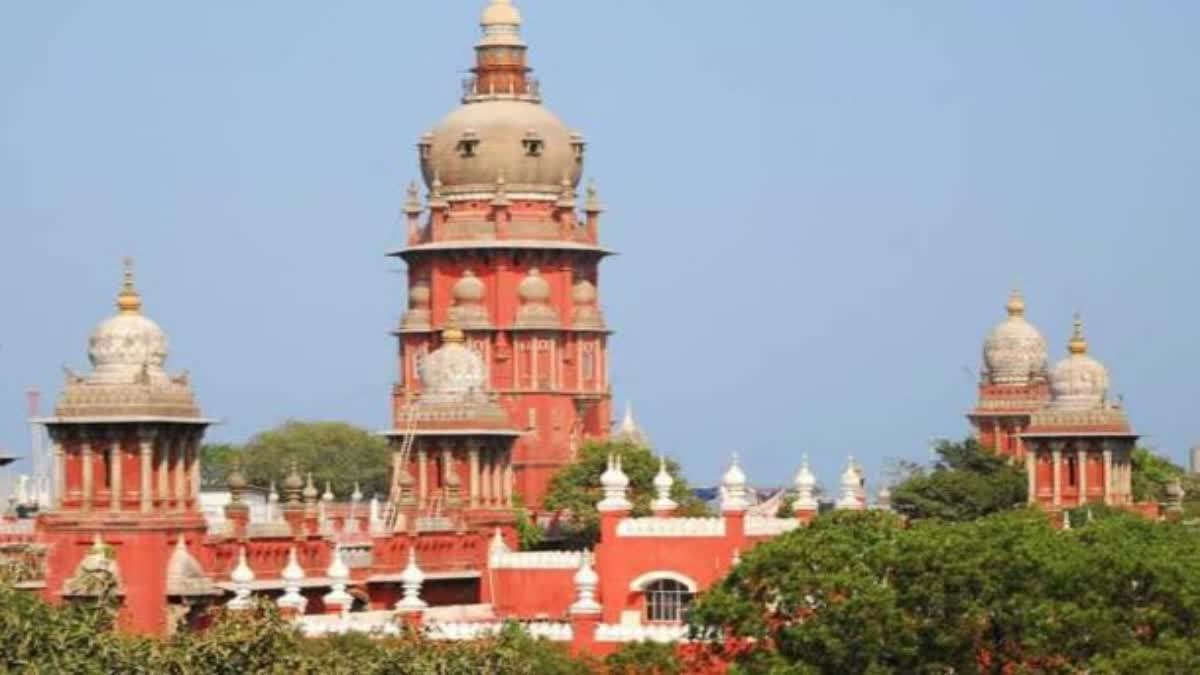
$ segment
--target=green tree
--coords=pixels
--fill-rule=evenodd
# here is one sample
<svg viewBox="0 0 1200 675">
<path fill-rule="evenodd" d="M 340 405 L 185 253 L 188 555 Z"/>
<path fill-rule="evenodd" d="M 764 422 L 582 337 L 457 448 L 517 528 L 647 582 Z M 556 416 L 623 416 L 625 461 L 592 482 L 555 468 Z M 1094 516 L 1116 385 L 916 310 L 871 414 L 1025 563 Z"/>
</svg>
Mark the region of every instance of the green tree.
<svg viewBox="0 0 1200 675">
<path fill-rule="evenodd" d="M 386 496 L 389 489 L 390 451 L 385 440 L 358 427 L 343 422 L 311 422 L 289 421 L 277 428 L 260 433 L 243 446 L 206 445 L 202 455 L 202 471 L 208 484 L 223 485 L 235 462 L 241 462 L 243 472 L 252 486 L 266 487 L 272 482 L 281 483 L 295 461 L 302 473 L 311 471 L 318 488 L 323 490 L 327 481 L 340 498 L 348 497 L 357 482 L 367 498 L 374 494 Z"/>
<path fill-rule="evenodd" d="M 691 613 L 693 635 L 710 641 L 710 649 L 748 672 L 877 673 L 1135 672 L 1128 667 L 1142 663 L 1144 672 L 1195 672 L 1200 654 L 1200 539 L 1187 526 L 1155 522 L 1111 510 L 1070 531 L 1056 531 L 1043 512 L 1019 508 L 963 522 L 924 520 L 905 527 L 899 518 L 880 513 L 837 513 L 821 516 L 812 524 L 748 551 L 727 578 L 697 599 Z"/>
<path fill-rule="evenodd" d="M 1023 471 L 1013 466 L 1009 460 L 983 447 L 972 437 L 961 442 L 939 441 L 935 447 L 938 458 L 931 470 L 913 466 L 909 477 L 892 489 L 892 504 L 896 511 L 912 519 L 931 518 L 952 521 L 969 520 L 1024 504 L 1027 500 L 1027 479 Z"/>
<path fill-rule="evenodd" d="M 683 675 L 685 667 L 677 652 L 678 645 L 647 642 L 628 643 L 604 659 L 605 672 L 609 675 Z"/>
<path fill-rule="evenodd" d="M 1166 498 L 1166 488 L 1172 481 L 1185 475 L 1184 469 L 1163 456 L 1159 455 L 1144 447 L 1136 447 L 1130 457 L 1132 466 L 1131 486 L 1135 501 L 1163 502 Z"/>
<path fill-rule="evenodd" d="M 561 540 L 556 544 L 570 548 L 591 548 L 599 538 L 599 515 L 595 505 L 601 500 L 600 476 L 605 471 L 609 455 L 614 454 L 622 457 L 622 468 L 630 481 L 628 497 L 632 503 L 634 516 L 650 515 L 650 503 L 656 495 L 653 485 L 653 479 L 660 469 L 660 460 L 647 448 L 624 442 L 588 443 L 579 452 L 576 461 L 560 470 L 551 481 L 545 505 L 548 510 L 562 514 L 560 525 Z M 675 478 L 670 497 L 679 504 L 678 516 L 696 516 L 707 515 L 707 508 L 702 501 L 695 497 L 681 474 L 680 466 L 672 460 L 666 460 L 667 470 Z"/>
</svg>

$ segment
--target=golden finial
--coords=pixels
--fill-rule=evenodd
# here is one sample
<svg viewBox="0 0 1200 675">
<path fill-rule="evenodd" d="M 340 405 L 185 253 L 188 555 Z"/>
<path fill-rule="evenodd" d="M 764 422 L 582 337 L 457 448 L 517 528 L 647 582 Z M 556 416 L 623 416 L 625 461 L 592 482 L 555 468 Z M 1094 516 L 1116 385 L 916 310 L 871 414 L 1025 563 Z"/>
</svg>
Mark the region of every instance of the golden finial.
<svg viewBox="0 0 1200 675">
<path fill-rule="evenodd" d="M 122 286 L 117 299 L 117 307 L 121 313 L 139 313 L 142 307 L 142 300 L 134 285 L 134 274 L 133 270 L 134 262 L 132 258 L 126 257 L 123 262 L 124 269 Z"/>
<path fill-rule="evenodd" d="M 1073 335 L 1069 342 L 1068 348 L 1071 354 L 1080 355 L 1088 353 L 1088 344 L 1083 331 L 1083 322 L 1080 314 L 1076 312 L 1074 319 Z"/>
<path fill-rule="evenodd" d="M 1013 288 L 1006 306 L 1009 317 L 1023 317 L 1025 312 L 1025 302 L 1022 293 L 1019 288 Z"/>
</svg>

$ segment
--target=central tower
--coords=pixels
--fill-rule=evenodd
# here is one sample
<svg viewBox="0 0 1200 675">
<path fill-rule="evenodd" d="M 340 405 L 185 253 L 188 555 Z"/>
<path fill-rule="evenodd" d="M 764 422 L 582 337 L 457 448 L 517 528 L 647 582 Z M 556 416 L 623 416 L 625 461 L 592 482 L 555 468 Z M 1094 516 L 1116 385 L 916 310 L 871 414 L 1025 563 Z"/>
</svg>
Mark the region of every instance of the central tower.
<svg viewBox="0 0 1200 675">
<path fill-rule="evenodd" d="M 476 64 L 463 84 L 462 104 L 416 144 L 428 198 L 422 203 L 415 183 L 407 190 L 407 246 L 390 253 L 407 264 L 408 308 L 395 332 L 399 343 L 399 370 L 393 395 L 394 439 L 405 437 L 409 408 L 423 388 L 418 369 L 424 357 L 439 346 L 445 327 L 461 329 L 466 345 L 483 356 L 487 384 L 521 434 L 513 448 L 514 489 L 529 507 L 540 507 L 552 474 L 571 460 L 582 441 L 607 437 L 611 412 L 607 356 L 608 331 L 598 304 L 598 266 L 609 252 L 597 245 L 601 206 L 592 188 L 581 206 L 576 193 L 583 173 L 585 141 L 542 105 L 538 83 L 530 76 L 519 11 L 507 0 L 492 0 L 481 16 L 483 35 L 476 47 Z"/>
</svg>

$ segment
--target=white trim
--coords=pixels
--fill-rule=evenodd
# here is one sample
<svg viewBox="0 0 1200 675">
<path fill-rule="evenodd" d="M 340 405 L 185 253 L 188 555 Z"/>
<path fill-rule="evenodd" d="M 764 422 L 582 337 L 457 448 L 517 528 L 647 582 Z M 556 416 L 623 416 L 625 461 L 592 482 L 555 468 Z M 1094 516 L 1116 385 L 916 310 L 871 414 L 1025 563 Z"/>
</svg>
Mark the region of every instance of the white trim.
<svg viewBox="0 0 1200 675">
<path fill-rule="evenodd" d="M 690 592 L 695 593 L 699 591 L 699 586 L 694 580 L 684 575 L 677 572 L 666 570 L 655 570 L 641 575 L 632 581 L 630 585 L 630 591 L 637 592 L 643 592 L 648 585 L 656 581 L 663 580 L 672 580 L 682 584 L 687 587 Z"/>
</svg>

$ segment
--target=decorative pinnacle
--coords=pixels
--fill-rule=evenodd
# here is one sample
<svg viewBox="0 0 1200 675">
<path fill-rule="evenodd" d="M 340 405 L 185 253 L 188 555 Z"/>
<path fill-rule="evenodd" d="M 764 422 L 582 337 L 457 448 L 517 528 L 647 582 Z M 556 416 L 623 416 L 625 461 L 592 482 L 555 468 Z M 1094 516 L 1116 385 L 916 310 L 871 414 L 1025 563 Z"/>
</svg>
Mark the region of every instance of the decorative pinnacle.
<svg viewBox="0 0 1200 675">
<path fill-rule="evenodd" d="M 409 183 L 407 190 L 407 198 L 405 204 L 405 213 L 410 216 L 419 216 L 424 210 L 420 200 L 418 187 L 415 181 Z"/>
<path fill-rule="evenodd" d="M 1073 335 L 1068 345 L 1069 353 L 1077 355 L 1082 355 L 1088 353 L 1088 344 L 1083 331 L 1083 322 L 1080 314 L 1076 312 L 1074 319 Z"/>
<path fill-rule="evenodd" d="M 585 206 L 586 212 L 596 214 L 601 213 L 603 209 L 598 196 L 598 192 L 595 179 L 590 179 L 587 189 L 587 198 Z"/>
<path fill-rule="evenodd" d="M 1011 293 L 1006 307 L 1009 316 L 1014 317 L 1019 317 L 1024 316 L 1026 305 L 1020 288 L 1014 288 Z"/>
<path fill-rule="evenodd" d="M 142 298 L 135 288 L 134 279 L 134 260 L 130 256 L 123 259 L 123 280 L 121 289 L 117 299 L 117 307 L 121 313 L 139 313 L 142 307 Z"/>
<path fill-rule="evenodd" d="M 465 334 L 454 322 L 448 322 L 442 333 L 442 341 L 446 344 L 460 344 L 465 342 Z"/>
</svg>

